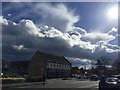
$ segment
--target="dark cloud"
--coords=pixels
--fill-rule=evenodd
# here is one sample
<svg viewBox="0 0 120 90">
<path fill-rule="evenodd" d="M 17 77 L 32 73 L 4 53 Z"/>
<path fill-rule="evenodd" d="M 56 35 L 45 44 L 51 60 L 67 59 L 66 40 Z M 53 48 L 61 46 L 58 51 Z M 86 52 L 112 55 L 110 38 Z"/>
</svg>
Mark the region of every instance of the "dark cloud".
<svg viewBox="0 0 120 90">
<path fill-rule="evenodd" d="M 110 59 L 116 59 L 112 57 L 115 57 L 117 54 L 117 49 L 119 48 L 115 48 L 118 46 L 112 45 L 107 43 L 106 40 L 102 39 L 102 41 L 98 43 L 92 44 L 83 40 L 81 40 L 81 37 L 87 34 L 86 30 L 82 29 L 71 31 L 70 31 L 63 33 L 57 29 L 56 29 L 53 27 L 43 26 L 39 28 L 30 20 L 22 20 L 18 23 L 13 22 L 5 19 L 1 19 L 4 21 L 2 22 L 3 28 L 3 58 L 4 58 L 11 61 L 14 60 L 29 60 L 35 52 L 37 50 L 43 51 L 45 52 L 54 54 L 62 56 L 70 57 L 79 58 L 83 59 L 96 60 L 100 57 L 104 55 L 105 55 L 112 58 Z M 104 35 L 106 35 L 105 33 Z"/>
</svg>

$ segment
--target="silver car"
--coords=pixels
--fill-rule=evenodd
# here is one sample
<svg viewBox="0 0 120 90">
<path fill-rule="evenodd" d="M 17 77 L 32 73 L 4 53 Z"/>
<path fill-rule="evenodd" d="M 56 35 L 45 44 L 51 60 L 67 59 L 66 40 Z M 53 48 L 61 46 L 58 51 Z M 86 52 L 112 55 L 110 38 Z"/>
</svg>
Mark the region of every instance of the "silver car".
<svg viewBox="0 0 120 90">
<path fill-rule="evenodd" d="M 108 83 L 109 88 L 116 88 L 117 87 L 118 79 L 116 78 L 110 77 L 112 78 L 107 78 L 106 81 L 107 85 Z"/>
</svg>

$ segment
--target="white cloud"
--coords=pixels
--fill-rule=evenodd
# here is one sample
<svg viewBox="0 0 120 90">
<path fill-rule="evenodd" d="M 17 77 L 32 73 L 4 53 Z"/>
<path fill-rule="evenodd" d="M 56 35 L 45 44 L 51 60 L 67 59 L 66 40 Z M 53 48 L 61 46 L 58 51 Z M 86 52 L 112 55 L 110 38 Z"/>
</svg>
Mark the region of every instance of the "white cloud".
<svg viewBox="0 0 120 90">
<path fill-rule="evenodd" d="M 19 50 L 23 49 L 24 46 L 22 45 L 18 45 L 20 46 L 13 46 L 14 48 Z"/>
<path fill-rule="evenodd" d="M 73 64 L 71 65 L 76 66 L 80 68 L 82 67 L 85 68 L 85 66 L 87 70 L 88 69 L 92 68 L 95 64 L 96 63 L 92 60 L 86 59 L 74 58 L 73 58 L 65 57 Z"/>
<path fill-rule="evenodd" d="M 3 24 L 8 25 L 8 21 L 7 20 L 2 17 L 4 16 L 0 16 L 0 24 Z"/>
<path fill-rule="evenodd" d="M 87 33 L 85 29 L 78 27 L 73 27 L 72 32 L 76 31 L 83 35 Z"/>
<path fill-rule="evenodd" d="M 92 43 L 96 43 L 100 41 L 103 41 L 108 42 L 115 39 L 116 37 L 112 35 L 110 35 L 106 33 L 96 33 L 92 32 L 94 33 L 89 33 L 85 34 L 82 38 L 82 40 L 86 41 L 90 41 Z"/>
<path fill-rule="evenodd" d="M 74 23 L 76 23 L 79 19 L 79 17 L 74 15 L 73 10 L 69 11 L 67 7 L 63 4 L 62 3 L 60 4 L 54 5 L 48 4 L 42 3 L 44 4 L 37 4 L 35 8 L 38 13 L 42 16 L 41 22 L 44 24 L 47 24 L 48 26 L 52 26 L 56 28 L 57 29 L 58 29 L 63 32 L 67 30 L 71 30 L 72 26 L 73 28 Z"/>
<path fill-rule="evenodd" d="M 46 31 L 45 29 L 44 33 L 47 38 L 48 37 L 59 37 L 63 36 L 63 33 L 53 27 L 50 28 L 50 29 Z"/>
<path fill-rule="evenodd" d="M 118 30 L 118 29 L 114 27 L 107 33 L 117 32 Z"/>
<path fill-rule="evenodd" d="M 8 14 L 9 18 L 12 14 Z"/>
</svg>

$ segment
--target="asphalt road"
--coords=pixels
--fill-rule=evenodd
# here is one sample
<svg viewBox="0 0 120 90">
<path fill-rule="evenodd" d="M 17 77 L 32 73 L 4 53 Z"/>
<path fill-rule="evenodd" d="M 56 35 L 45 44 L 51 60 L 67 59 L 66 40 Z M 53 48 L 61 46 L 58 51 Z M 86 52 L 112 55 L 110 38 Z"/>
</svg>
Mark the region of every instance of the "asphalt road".
<svg viewBox="0 0 120 90">
<path fill-rule="evenodd" d="M 94 81 L 86 80 L 74 79 L 70 80 L 72 79 L 68 80 L 56 79 L 48 79 L 45 84 L 45 86 L 41 85 L 43 84 L 37 85 L 32 85 L 28 86 L 16 87 L 19 88 L 98 88 L 98 85 L 99 81 Z"/>
</svg>

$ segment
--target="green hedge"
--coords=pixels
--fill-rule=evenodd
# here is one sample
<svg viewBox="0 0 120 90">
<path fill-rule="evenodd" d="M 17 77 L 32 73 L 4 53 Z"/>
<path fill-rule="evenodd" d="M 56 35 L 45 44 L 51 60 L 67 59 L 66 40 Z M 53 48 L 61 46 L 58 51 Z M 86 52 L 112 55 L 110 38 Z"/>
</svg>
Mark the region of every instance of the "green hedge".
<svg viewBox="0 0 120 90">
<path fill-rule="evenodd" d="M 7 84 L 18 83 L 24 83 L 26 81 L 24 79 L 20 78 L 3 78 L 2 81 L 3 84 Z"/>
</svg>

